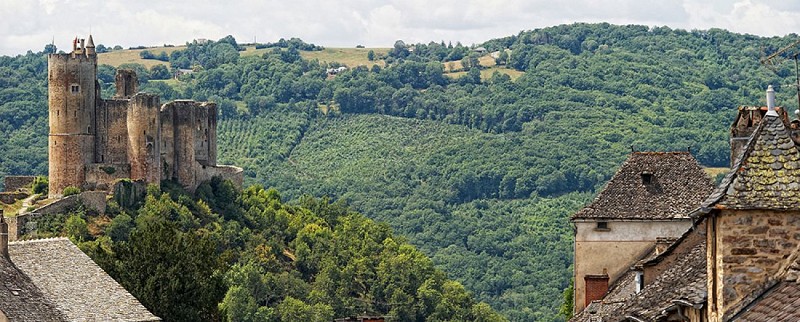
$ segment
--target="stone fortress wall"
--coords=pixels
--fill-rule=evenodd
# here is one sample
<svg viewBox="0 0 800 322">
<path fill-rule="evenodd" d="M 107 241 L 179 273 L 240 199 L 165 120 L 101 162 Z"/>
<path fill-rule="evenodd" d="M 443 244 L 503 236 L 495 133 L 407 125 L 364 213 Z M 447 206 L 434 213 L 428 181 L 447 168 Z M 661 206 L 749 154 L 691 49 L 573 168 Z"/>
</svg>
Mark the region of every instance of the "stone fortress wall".
<svg viewBox="0 0 800 322">
<path fill-rule="evenodd" d="M 220 176 L 242 185 L 242 169 L 230 166 L 217 166 L 216 161 L 216 135 L 217 111 L 215 103 L 180 100 L 162 105 L 157 95 L 138 92 L 138 79 L 134 71 L 118 70 L 115 78 L 116 92 L 112 99 L 101 99 L 97 76 L 97 58 L 92 37 L 87 41 L 75 40 L 71 54 L 50 54 L 48 58 L 50 135 L 49 140 L 49 165 L 50 197 L 59 197 L 66 187 L 76 187 L 82 190 L 109 190 L 116 180 L 125 178 L 157 185 L 163 180 L 175 180 L 191 192 L 202 182 L 214 176 Z"/>
</svg>

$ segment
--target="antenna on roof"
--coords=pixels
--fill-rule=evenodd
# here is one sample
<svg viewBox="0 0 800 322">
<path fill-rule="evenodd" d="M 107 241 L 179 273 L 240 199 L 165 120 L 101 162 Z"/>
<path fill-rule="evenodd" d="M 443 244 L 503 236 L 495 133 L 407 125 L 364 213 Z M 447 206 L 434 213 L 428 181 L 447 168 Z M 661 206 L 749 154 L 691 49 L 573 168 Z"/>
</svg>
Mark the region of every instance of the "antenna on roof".
<svg viewBox="0 0 800 322">
<path fill-rule="evenodd" d="M 787 57 L 791 56 L 795 60 L 796 81 L 795 85 L 798 99 L 798 109 L 800 109 L 800 66 L 798 62 L 798 56 L 800 56 L 800 52 L 789 53 L 792 49 L 796 49 L 799 44 L 800 46 L 800 38 L 791 44 L 780 49 L 771 55 L 761 58 L 760 61 L 763 65 L 774 72 L 777 72 L 777 65 L 784 61 Z M 774 102 L 774 95 L 773 97 L 773 104 Z"/>
</svg>

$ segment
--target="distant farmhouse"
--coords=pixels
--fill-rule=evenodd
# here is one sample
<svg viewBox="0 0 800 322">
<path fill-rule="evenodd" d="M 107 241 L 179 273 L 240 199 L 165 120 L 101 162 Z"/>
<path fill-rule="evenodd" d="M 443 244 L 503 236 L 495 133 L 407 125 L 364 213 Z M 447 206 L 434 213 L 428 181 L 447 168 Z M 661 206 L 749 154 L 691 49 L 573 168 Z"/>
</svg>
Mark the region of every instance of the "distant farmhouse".
<svg viewBox="0 0 800 322">
<path fill-rule="evenodd" d="M 576 227 L 575 250 L 575 315 L 570 321 L 605 322 L 681 321 L 700 322 L 743 321 L 800 321 L 800 184 L 800 121 L 790 121 L 786 112 L 774 104 L 774 92 L 769 86 L 766 107 L 739 107 L 737 117 L 731 128 L 732 169 L 714 191 L 710 192 L 693 159 L 687 154 L 652 154 L 634 153 L 626 162 L 593 203 L 574 215 L 572 221 Z"/>
</svg>

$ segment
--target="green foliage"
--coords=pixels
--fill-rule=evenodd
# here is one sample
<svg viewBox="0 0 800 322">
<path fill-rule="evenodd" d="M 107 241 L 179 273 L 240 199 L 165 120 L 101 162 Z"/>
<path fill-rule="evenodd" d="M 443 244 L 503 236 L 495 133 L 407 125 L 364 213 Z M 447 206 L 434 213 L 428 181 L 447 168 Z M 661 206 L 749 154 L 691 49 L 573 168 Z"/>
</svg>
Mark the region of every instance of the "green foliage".
<svg viewBox="0 0 800 322">
<path fill-rule="evenodd" d="M 81 216 L 77 214 L 73 214 L 67 218 L 65 225 L 65 232 L 68 237 L 76 244 L 90 239 L 90 237 L 86 221 Z"/>
<path fill-rule="evenodd" d="M 566 321 L 572 318 L 574 310 L 574 278 L 570 280 L 569 287 L 564 290 L 563 295 L 563 301 L 559 309 L 559 315 L 563 317 Z"/>
<path fill-rule="evenodd" d="M 110 224 L 105 231 L 105 235 L 109 237 L 114 241 L 127 241 L 128 237 L 130 233 L 134 227 L 134 223 L 132 218 L 128 214 L 123 212 L 112 219 Z"/>
<path fill-rule="evenodd" d="M 402 316 L 402 320 L 468 320 L 503 321 L 487 304 L 477 302 L 460 283 L 446 279 L 444 273 L 436 269 L 430 259 L 392 233 L 388 226 L 374 222 L 338 203 L 307 197 L 299 199 L 296 205 L 284 204 L 276 190 L 253 185 L 244 191 L 232 189 L 231 183 L 217 179 L 203 185 L 203 197 L 192 198 L 184 192 L 171 195 L 149 185 L 144 203 L 132 208 L 133 217 L 125 211 L 118 213 L 98 237 L 89 233 L 87 222 L 101 223 L 100 217 L 87 215 L 81 206 L 65 214 L 42 217 L 40 232 L 68 236 L 156 315 L 170 321 L 199 321 L 214 320 L 237 321 L 329 321 L 335 318 L 365 313 Z M 166 190 L 178 190 L 166 184 Z"/>
<path fill-rule="evenodd" d="M 48 193 L 49 182 L 48 177 L 44 176 L 37 176 L 33 181 L 31 189 L 32 193 L 36 194 L 40 194 L 47 195 Z"/>
<path fill-rule="evenodd" d="M 69 186 L 64 188 L 62 193 L 64 197 L 78 194 L 82 191 L 78 188 L 73 186 Z"/>
</svg>

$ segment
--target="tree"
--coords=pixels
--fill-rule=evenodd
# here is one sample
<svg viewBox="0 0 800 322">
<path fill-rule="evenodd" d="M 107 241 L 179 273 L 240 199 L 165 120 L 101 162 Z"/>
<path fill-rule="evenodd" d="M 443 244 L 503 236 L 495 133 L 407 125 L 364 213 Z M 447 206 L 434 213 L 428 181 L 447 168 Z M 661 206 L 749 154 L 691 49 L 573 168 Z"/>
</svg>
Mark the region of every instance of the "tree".
<svg viewBox="0 0 800 322">
<path fill-rule="evenodd" d="M 570 283 L 568 288 L 564 289 L 562 296 L 562 303 L 559 309 L 559 315 L 563 316 L 566 321 L 572 318 L 574 309 L 574 279 L 570 279 Z"/>
<path fill-rule="evenodd" d="M 152 79 L 160 79 L 158 80 L 169 79 L 171 76 L 169 71 L 165 66 L 161 64 L 157 64 L 152 67 L 150 71 L 150 75 Z"/>
<path fill-rule="evenodd" d="M 119 259 L 120 282 L 149 309 L 155 314 L 167 320 L 178 321 L 190 321 L 213 320 L 217 313 L 217 306 L 224 294 L 221 278 L 217 272 L 222 266 L 215 252 L 216 246 L 210 238 L 195 232 L 180 232 L 176 224 L 164 217 L 162 213 L 154 212 L 157 208 L 167 212 L 175 211 L 175 205 L 148 196 L 147 204 L 153 206 L 148 210 L 144 208 L 139 216 L 135 230 L 131 233 L 129 242 L 121 243 L 115 250 Z"/>
<path fill-rule="evenodd" d="M 367 52 L 367 57 L 369 61 L 374 61 L 375 57 L 375 52 L 373 50 L 369 50 L 368 54 Z"/>
</svg>

